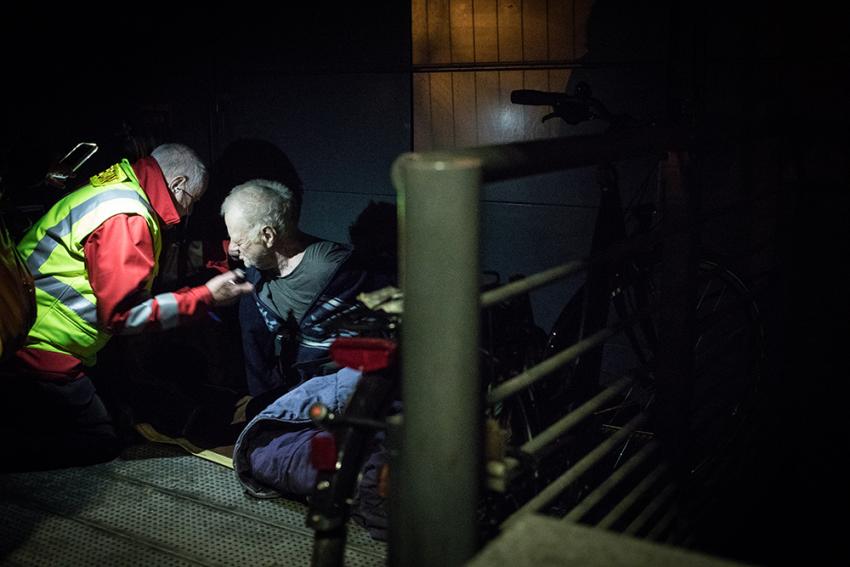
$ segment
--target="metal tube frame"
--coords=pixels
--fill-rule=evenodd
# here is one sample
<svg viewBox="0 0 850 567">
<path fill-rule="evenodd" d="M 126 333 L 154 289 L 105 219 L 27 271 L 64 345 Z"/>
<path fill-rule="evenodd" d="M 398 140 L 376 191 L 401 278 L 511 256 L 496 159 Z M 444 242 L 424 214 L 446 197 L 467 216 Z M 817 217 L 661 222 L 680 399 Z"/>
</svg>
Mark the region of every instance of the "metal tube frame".
<svg viewBox="0 0 850 567">
<path fill-rule="evenodd" d="M 404 526 L 394 531 L 398 541 L 391 541 L 390 559 L 400 565 L 462 565 L 478 550 L 475 508 L 481 486 L 481 400 L 477 358 L 479 326 L 479 195 L 482 183 L 515 178 L 664 152 L 686 142 L 676 132 L 659 128 L 628 129 L 612 135 L 570 137 L 466 149 L 453 152 L 405 153 L 394 162 L 391 174 L 398 196 L 400 271 L 405 303 L 402 367 L 402 387 L 405 409 L 397 489 L 402 501 L 393 508 Z M 627 434 L 625 428 L 614 437 Z"/>
<path fill-rule="evenodd" d="M 617 432 L 592 450 L 554 481 L 502 523 L 502 529 L 510 527 L 524 517 L 538 511 L 562 492 L 621 443 L 628 439 L 640 426 L 647 421 L 647 416 L 639 413 Z"/>
<path fill-rule="evenodd" d="M 404 293 L 405 318 L 402 339 L 402 393 L 405 404 L 399 481 L 402 500 L 398 504 L 397 541 L 389 555 L 404 566 L 462 565 L 478 550 L 476 515 L 481 480 L 482 416 L 478 368 L 479 300 L 479 195 L 481 183 L 481 163 L 474 158 L 407 155 L 395 162 L 399 193 L 401 280 Z"/>
<path fill-rule="evenodd" d="M 604 482 L 597 487 L 581 501 L 567 514 L 561 520 L 571 522 L 577 522 L 599 502 L 603 500 L 612 490 L 618 486 L 635 470 L 644 463 L 656 452 L 659 447 L 658 442 L 653 441 L 645 445 L 639 452 L 634 454 L 624 465 L 615 470 Z"/>
</svg>

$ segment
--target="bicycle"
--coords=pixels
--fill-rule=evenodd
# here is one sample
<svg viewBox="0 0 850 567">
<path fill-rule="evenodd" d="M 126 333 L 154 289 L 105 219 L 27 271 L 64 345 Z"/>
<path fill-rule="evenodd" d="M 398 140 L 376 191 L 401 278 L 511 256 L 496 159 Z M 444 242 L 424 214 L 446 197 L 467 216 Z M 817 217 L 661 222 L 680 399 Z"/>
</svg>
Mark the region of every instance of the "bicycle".
<svg viewBox="0 0 850 567">
<path fill-rule="evenodd" d="M 527 389 L 536 401 L 534 422 L 541 424 L 520 440 L 521 448 L 531 445 L 534 438 L 563 415 L 563 408 L 575 409 L 618 381 L 624 369 L 635 379 L 590 416 L 574 436 L 561 436 L 547 453 L 525 459 L 523 468 L 538 476 L 550 464 L 546 477 L 550 480 L 580 460 L 592 447 L 624 429 L 635 416 L 652 412 L 656 397 L 656 373 L 660 350 L 657 322 L 651 312 L 658 299 L 661 244 L 657 236 L 664 215 L 658 204 L 665 202 L 659 174 L 652 168 L 627 206 L 622 205 L 618 175 L 612 164 L 599 165 L 601 200 L 589 257 L 604 260 L 591 264 L 587 279 L 561 311 L 543 347 L 548 356 L 603 332 L 610 319 L 622 327 L 630 364 L 620 363 L 617 372 L 605 372 L 602 348 L 591 349 Z M 695 335 L 692 355 L 695 380 L 686 433 L 688 446 L 680 464 L 691 485 L 717 480 L 716 467 L 726 462 L 748 433 L 765 355 L 765 340 L 759 309 L 743 279 L 718 260 L 702 251 L 695 263 L 696 278 Z M 589 120 L 605 121 L 610 132 L 636 124 L 630 116 L 612 114 L 585 83 L 578 84 L 574 94 L 526 90 L 512 91 L 511 101 L 518 104 L 551 106 L 552 110 L 543 120 L 557 117 L 572 125 Z M 585 474 L 571 493 L 549 506 L 552 513 L 563 516 L 656 435 L 657 422 L 649 419 L 649 428 L 627 436 L 612 461 Z M 622 247 L 627 235 L 656 242 L 644 250 L 621 259 L 606 258 L 612 248 Z M 645 195 L 653 176 L 658 183 L 656 194 L 649 201 Z M 637 448 L 629 447 L 630 441 L 642 436 Z"/>
<path fill-rule="evenodd" d="M 344 411 L 335 414 L 322 404 L 313 404 L 309 413 L 315 425 L 331 433 L 332 437 L 317 436 L 311 449 L 311 460 L 318 473 L 309 505 L 307 524 L 315 533 L 312 563 L 313 567 L 342 565 L 346 539 L 346 525 L 350 519 L 365 463 L 384 436 L 391 436 L 398 422 L 391 423 L 390 415 L 400 415 L 398 348 L 402 327 L 400 291 L 394 288 L 387 288 L 368 294 L 362 294 L 352 308 L 340 314 L 328 323 L 328 327 L 352 336 L 339 337 L 331 346 L 330 357 L 337 366 L 359 368 L 363 373 Z M 511 322 L 523 322 L 511 332 L 484 332 L 487 348 L 481 349 L 481 364 L 487 381 L 496 383 L 517 372 L 527 354 L 520 346 L 526 339 L 524 333 L 543 334 L 533 323 L 530 304 L 525 297 L 495 309 L 489 310 L 482 315 L 484 326 L 504 328 Z M 518 411 L 529 417 L 528 400 L 507 404 L 504 412 Z M 487 272 L 482 290 L 499 285 L 500 277 L 497 273 Z M 382 465 L 381 478 L 384 483 L 393 464 L 391 458 Z M 499 347 L 506 355 L 497 358 L 493 352 Z"/>
<path fill-rule="evenodd" d="M 400 398 L 397 365 L 397 340 L 400 322 L 398 316 L 371 308 L 359 300 L 352 308 L 340 314 L 328 323 L 329 327 L 359 335 L 337 338 L 331 346 L 330 358 L 337 366 L 356 368 L 363 372 L 344 411 L 336 414 L 320 403 L 313 404 L 308 412 L 315 425 L 324 429 L 333 435 L 314 437 L 311 446 L 311 461 L 317 472 L 314 491 L 309 500 L 307 524 L 314 532 L 314 542 L 311 563 L 313 567 L 343 566 L 348 522 L 351 518 L 355 495 L 362 478 L 362 469 L 375 445 L 387 431 L 386 419 L 394 402 Z M 371 306 L 392 300 L 392 290 Z"/>
</svg>

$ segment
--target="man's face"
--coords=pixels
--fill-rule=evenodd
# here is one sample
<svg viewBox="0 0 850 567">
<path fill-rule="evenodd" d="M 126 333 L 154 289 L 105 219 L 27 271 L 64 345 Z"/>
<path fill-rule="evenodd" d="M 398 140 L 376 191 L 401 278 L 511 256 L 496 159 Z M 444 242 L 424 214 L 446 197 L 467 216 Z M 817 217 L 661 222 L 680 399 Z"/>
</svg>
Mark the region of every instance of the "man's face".
<svg viewBox="0 0 850 567">
<path fill-rule="evenodd" d="M 250 224 L 246 222 L 240 211 L 234 208 L 225 214 L 224 219 L 230 239 L 228 250 L 229 255 L 242 261 L 246 267 L 255 267 L 259 269 L 268 269 L 274 267 L 276 263 L 274 252 L 266 246 L 259 234 L 250 234 Z"/>
</svg>

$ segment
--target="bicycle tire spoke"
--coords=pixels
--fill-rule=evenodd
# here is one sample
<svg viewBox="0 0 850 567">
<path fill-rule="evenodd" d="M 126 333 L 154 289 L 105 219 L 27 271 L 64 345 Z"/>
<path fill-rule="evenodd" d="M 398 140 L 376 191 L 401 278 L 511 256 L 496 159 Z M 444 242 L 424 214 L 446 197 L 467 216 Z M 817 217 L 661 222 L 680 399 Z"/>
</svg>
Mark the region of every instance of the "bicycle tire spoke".
<svg viewBox="0 0 850 567">
<path fill-rule="evenodd" d="M 711 283 L 709 280 L 707 287 L 703 290 L 702 294 L 698 300 L 695 309 L 698 313 L 706 296 L 710 287 Z"/>
<path fill-rule="evenodd" d="M 717 311 L 719 306 L 722 301 L 728 286 L 724 286 L 720 291 L 716 300 L 713 308 L 711 312 L 715 312 Z"/>
</svg>

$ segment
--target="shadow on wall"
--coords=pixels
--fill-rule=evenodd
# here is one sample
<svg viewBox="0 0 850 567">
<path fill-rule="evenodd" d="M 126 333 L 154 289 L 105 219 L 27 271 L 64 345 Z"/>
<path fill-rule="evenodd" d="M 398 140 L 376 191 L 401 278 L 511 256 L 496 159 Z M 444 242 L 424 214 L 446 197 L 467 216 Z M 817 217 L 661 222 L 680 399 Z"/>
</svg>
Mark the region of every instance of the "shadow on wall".
<svg viewBox="0 0 850 567">
<path fill-rule="evenodd" d="M 212 165 L 210 175 L 210 185 L 204 197 L 196 206 L 189 223 L 186 236 L 188 240 L 223 240 L 227 238 L 226 228 L 220 214 L 221 203 L 233 187 L 249 180 L 258 178 L 279 181 L 291 189 L 297 196 L 299 203 L 303 201 L 303 183 L 288 155 L 271 142 L 260 139 L 242 139 L 232 142 Z"/>
<path fill-rule="evenodd" d="M 372 200 L 349 227 L 349 235 L 351 243 L 356 253 L 360 255 L 365 266 L 374 273 L 387 277 L 386 285 L 396 285 L 398 255 L 397 250 L 398 235 L 397 206 L 393 203 Z"/>
<path fill-rule="evenodd" d="M 667 60 L 671 42 L 671 8 L 667 2 L 640 2 L 630 3 L 596 0 L 586 21 L 587 51 L 578 59 L 582 65 L 572 71 L 564 89 L 572 94 L 578 82 L 586 82 L 591 86 L 594 96 L 603 101 L 613 114 L 627 113 L 638 120 L 659 119 L 666 110 L 668 93 Z M 577 126 L 561 125 L 562 135 L 592 134 L 604 131 L 604 125 L 591 122 Z"/>
</svg>

